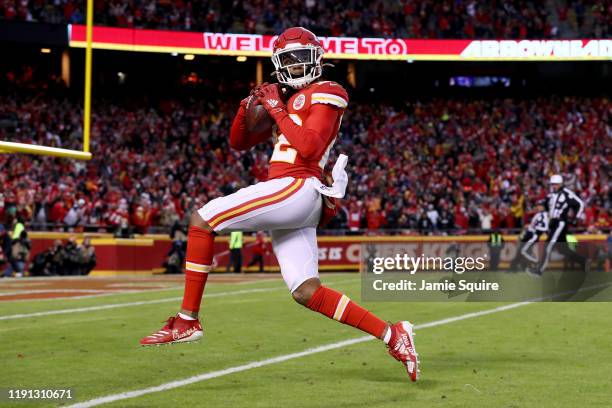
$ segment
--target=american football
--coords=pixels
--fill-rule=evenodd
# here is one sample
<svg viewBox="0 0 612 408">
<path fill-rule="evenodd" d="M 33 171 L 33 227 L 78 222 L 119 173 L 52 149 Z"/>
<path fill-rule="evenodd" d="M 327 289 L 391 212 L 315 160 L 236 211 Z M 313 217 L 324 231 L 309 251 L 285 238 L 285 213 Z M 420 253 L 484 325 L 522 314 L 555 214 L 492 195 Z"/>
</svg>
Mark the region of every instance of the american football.
<svg viewBox="0 0 612 408">
<path fill-rule="evenodd" d="M 248 132 L 253 133 L 262 133 L 271 130 L 274 122 L 256 96 L 251 96 L 245 107 L 246 111 L 246 127 Z"/>
</svg>

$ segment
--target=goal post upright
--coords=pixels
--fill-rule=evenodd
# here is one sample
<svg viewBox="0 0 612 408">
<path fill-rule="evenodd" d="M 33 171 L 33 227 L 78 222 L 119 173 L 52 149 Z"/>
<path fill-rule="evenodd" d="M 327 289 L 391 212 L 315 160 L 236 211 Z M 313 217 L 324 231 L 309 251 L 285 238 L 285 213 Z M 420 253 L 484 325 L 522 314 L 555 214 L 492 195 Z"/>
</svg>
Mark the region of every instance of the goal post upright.
<svg viewBox="0 0 612 408">
<path fill-rule="evenodd" d="M 83 151 L 88 154 L 90 150 L 91 108 L 91 82 L 92 60 L 92 45 L 93 23 L 93 0 L 87 0 L 86 27 L 86 39 L 85 62 L 85 73 L 84 96 L 84 108 L 83 131 Z"/>
</svg>

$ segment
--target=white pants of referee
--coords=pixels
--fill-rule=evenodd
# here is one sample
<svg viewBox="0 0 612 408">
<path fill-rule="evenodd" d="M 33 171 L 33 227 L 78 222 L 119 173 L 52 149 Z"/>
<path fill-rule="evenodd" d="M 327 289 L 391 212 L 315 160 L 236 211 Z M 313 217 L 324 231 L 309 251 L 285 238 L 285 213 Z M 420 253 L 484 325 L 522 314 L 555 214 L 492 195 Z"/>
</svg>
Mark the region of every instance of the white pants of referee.
<svg viewBox="0 0 612 408">
<path fill-rule="evenodd" d="M 551 255 L 555 248 L 555 244 L 559 244 L 556 249 L 561 253 L 572 261 L 577 263 L 584 267 L 586 267 L 587 259 L 569 248 L 566 237 L 567 233 L 567 225 L 566 221 L 554 219 L 549 223 L 549 234 L 545 250 L 544 256 L 538 269 L 541 274 L 544 271 L 548 264 Z"/>
<path fill-rule="evenodd" d="M 531 262 L 536 263 L 538 260 L 536 256 L 530 251 L 534 244 L 538 242 L 539 238 L 539 234 L 531 231 L 527 231 L 526 234 L 525 241 L 521 244 L 520 255 L 524 258 Z"/>
<path fill-rule="evenodd" d="M 566 223 L 567 222 L 555 219 L 550 221 L 548 234 L 547 241 L 543 257 L 541 261 L 538 269 L 540 273 L 544 271 L 548 265 L 551 255 L 554 249 L 555 244 L 559 242 L 566 242 Z"/>
</svg>

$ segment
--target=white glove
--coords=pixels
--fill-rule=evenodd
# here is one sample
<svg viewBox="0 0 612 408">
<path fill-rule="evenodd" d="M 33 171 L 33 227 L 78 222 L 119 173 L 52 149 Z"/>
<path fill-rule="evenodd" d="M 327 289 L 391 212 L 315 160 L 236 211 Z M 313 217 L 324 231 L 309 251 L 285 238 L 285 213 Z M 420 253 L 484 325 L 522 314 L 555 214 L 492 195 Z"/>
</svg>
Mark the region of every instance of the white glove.
<svg viewBox="0 0 612 408">
<path fill-rule="evenodd" d="M 332 174 L 333 182 L 331 187 L 326 186 L 321 184 L 316 187 L 318 191 L 322 194 L 330 197 L 339 198 L 343 198 L 345 194 L 348 183 L 348 175 L 345 170 L 348 160 L 348 155 L 340 154 L 332 170 Z"/>
</svg>

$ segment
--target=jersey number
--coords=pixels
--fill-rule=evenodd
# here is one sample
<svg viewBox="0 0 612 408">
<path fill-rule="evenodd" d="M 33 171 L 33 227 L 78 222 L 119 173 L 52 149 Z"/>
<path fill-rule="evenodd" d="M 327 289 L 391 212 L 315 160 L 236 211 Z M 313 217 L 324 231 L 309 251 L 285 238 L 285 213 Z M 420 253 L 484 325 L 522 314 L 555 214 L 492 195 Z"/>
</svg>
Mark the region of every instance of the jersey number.
<svg viewBox="0 0 612 408">
<path fill-rule="evenodd" d="M 297 157 L 297 150 L 292 147 L 290 143 L 283 134 L 280 134 L 274 147 L 274 150 L 270 162 L 282 162 L 294 164 Z M 328 159 L 332 147 L 335 141 L 335 137 L 327 148 L 318 164 L 323 169 Z M 302 121 L 298 115 L 294 114 L 289 114 L 290 118 L 299 126 L 302 126 Z M 338 128 L 339 130 L 343 115 L 341 115 L 338 122 Z"/>
<path fill-rule="evenodd" d="M 274 146 L 274 150 L 270 160 L 270 162 L 284 162 L 292 164 L 295 162 L 297 155 L 297 150 L 291 147 L 291 145 L 284 135 L 278 135 L 278 140 Z"/>
</svg>

